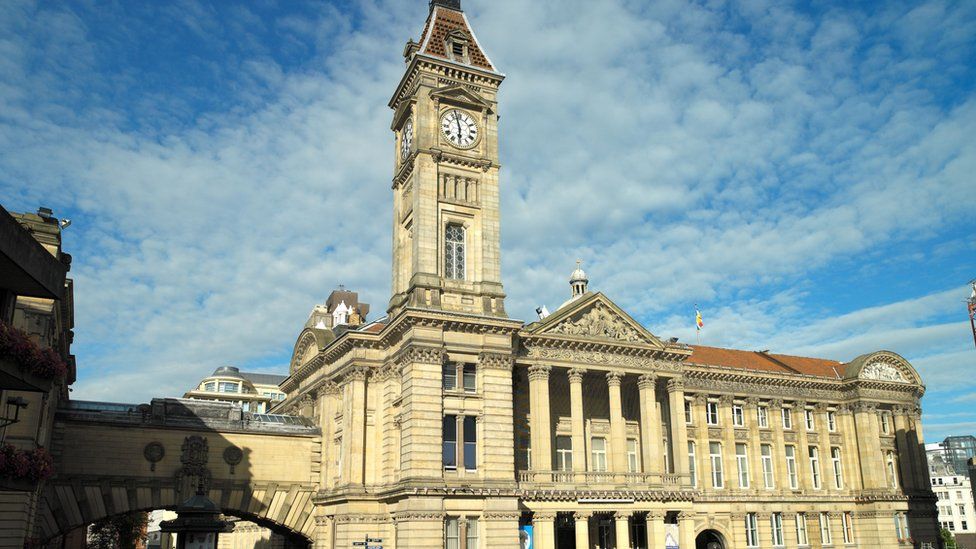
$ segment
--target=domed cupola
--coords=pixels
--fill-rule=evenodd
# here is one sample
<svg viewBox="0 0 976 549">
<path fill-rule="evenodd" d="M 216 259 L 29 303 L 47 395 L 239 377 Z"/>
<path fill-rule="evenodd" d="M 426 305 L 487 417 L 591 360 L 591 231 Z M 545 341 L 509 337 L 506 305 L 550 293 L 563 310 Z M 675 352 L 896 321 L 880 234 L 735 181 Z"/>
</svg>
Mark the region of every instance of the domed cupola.
<svg viewBox="0 0 976 549">
<path fill-rule="evenodd" d="M 572 298 L 576 298 L 586 293 L 588 282 L 589 282 L 586 274 L 581 267 L 582 260 L 577 260 L 577 267 L 573 272 L 570 278 L 570 283 L 572 290 Z"/>
</svg>

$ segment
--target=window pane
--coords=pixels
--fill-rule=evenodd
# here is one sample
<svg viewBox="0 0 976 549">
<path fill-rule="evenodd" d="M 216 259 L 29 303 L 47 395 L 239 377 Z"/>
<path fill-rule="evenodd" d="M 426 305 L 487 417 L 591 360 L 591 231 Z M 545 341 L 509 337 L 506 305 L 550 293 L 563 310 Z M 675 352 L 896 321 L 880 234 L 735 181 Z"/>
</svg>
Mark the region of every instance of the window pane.
<svg viewBox="0 0 976 549">
<path fill-rule="evenodd" d="M 464 388 L 466 392 L 476 392 L 476 370 L 474 364 L 464 364 L 463 369 L 463 378 Z"/>
<path fill-rule="evenodd" d="M 456 363 L 450 362 L 443 365 L 443 388 L 446 390 L 453 390 L 457 388 L 457 378 Z"/>
<path fill-rule="evenodd" d="M 466 469 L 475 471 L 477 463 L 476 455 L 477 451 L 477 437 L 476 416 L 465 416 L 463 420 L 464 452 L 464 464 Z"/>
<path fill-rule="evenodd" d="M 442 458 L 444 467 L 449 468 L 456 468 L 457 440 L 457 431 L 456 416 L 452 415 L 446 415 L 443 419 L 442 432 L 443 430 L 443 454 Z"/>
<path fill-rule="evenodd" d="M 478 549 L 478 519 L 469 519 L 466 524 L 467 528 L 466 537 L 466 549 Z"/>
</svg>

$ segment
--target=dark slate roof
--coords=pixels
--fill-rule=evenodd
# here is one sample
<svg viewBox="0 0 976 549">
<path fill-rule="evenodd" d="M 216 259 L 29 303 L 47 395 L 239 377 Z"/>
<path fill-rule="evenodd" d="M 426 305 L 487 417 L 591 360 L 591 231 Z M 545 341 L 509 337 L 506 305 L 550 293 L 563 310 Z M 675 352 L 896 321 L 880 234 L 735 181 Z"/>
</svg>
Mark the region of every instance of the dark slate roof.
<svg viewBox="0 0 976 549">
<path fill-rule="evenodd" d="M 272 385 L 279 385 L 289 376 L 276 374 L 255 373 L 241 372 L 241 375 L 247 380 L 255 384 Z"/>
</svg>

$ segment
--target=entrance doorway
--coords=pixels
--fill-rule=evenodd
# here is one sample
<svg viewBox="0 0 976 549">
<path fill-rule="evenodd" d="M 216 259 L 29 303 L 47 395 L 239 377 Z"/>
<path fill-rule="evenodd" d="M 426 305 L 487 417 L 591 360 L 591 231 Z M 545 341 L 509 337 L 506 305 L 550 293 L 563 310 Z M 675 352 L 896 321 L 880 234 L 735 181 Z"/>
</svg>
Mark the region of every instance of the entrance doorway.
<svg viewBox="0 0 976 549">
<path fill-rule="evenodd" d="M 720 533 L 714 530 L 706 530 L 697 535 L 695 549 L 726 549 L 724 539 Z"/>
</svg>

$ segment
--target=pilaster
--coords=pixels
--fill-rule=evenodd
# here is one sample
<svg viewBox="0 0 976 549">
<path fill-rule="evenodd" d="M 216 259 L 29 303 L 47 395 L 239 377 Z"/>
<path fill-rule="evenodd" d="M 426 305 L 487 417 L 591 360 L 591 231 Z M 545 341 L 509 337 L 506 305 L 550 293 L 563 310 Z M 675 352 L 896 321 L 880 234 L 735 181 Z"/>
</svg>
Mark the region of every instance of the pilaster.
<svg viewBox="0 0 976 549">
<path fill-rule="evenodd" d="M 530 366 L 528 371 L 530 390 L 530 428 L 532 459 L 532 468 L 537 471 L 552 471 L 552 439 L 549 394 L 549 378 L 552 367 L 543 365 Z"/>
<path fill-rule="evenodd" d="M 621 389 L 622 373 L 610 371 L 606 375 L 609 393 L 611 448 L 612 455 L 610 460 L 612 465 L 610 470 L 615 473 L 627 473 L 626 430 L 622 409 Z"/>
<path fill-rule="evenodd" d="M 672 461 L 675 473 L 686 476 L 689 474 L 689 461 L 687 439 L 687 429 L 685 421 L 684 406 L 685 399 L 683 381 L 679 378 L 670 378 L 667 383 L 670 425 Z"/>
<path fill-rule="evenodd" d="M 573 455 L 573 470 L 579 473 L 587 471 L 587 457 L 585 441 L 585 430 L 584 407 L 582 391 L 582 381 L 587 370 L 578 368 L 568 370 L 568 375 L 570 387 L 572 443 Z"/>
<path fill-rule="evenodd" d="M 656 391 L 657 377 L 653 374 L 645 374 L 640 376 L 638 384 L 640 401 L 642 446 L 642 452 L 644 467 L 644 472 L 653 473 L 659 473 L 664 471 L 661 459 L 663 455 L 662 448 L 661 423 L 656 400 Z"/>
</svg>

